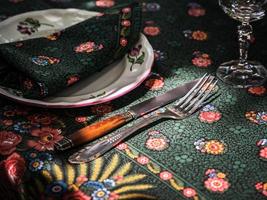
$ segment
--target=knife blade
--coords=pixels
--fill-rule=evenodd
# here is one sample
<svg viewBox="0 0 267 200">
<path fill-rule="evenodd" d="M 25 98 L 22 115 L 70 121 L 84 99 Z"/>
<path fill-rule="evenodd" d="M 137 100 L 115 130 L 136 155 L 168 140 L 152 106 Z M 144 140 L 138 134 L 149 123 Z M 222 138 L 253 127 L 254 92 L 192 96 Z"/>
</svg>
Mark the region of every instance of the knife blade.
<svg viewBox="0 0 267 200">
<path fill-rule="evenodd" d="M 166 105 L 182 97 L 199 81 L 204 78 L 204 75 L 201 79 L 197 79 L 184 84 L 173 89 L 163 94 L 149 99 L 134 106 L 130 107 L 129 111 L 110 117 L 99 122 L 94 123 L 79 130 L 70 135 L 66 136 L 61 140 L 55 143 L 55 148 L 60 151 L 63 151 L 89 142 L 106 135 L 113 130 L 120 127 L 134 119 L 136 119 L 161 107 Z"/>
</svg>

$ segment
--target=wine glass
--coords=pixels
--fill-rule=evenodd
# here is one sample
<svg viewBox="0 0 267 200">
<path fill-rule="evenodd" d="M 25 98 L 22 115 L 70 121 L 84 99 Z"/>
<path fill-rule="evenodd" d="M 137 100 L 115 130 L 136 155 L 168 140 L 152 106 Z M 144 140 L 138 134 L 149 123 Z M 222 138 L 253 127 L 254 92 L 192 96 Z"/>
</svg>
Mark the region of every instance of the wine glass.
<svg viewBox="0 0 267 200">
<path fill-rule="evenodd" d="M 219 5 L 223 8 L 224 12 L 234 19 L 239 21 L 242 23 L 238 27 L 239 53 L 240 55 L 239 60 L 234 60 L 221 64 L 217 70 L 217 76 L 224 82 L 236 88 L 247 88 L 252 86 L 256 86 L 263 85 L 267 79 L 267 71 L 265 67 L 260 63 L 255 61 L 248 61 L 248 51 L 249 45 L 252 35 L 253 30 L 250 22 L 262 19 L 265 15 L 265 11 L 267 7 L 267 0 L 219 0 Z"/>
</svg>

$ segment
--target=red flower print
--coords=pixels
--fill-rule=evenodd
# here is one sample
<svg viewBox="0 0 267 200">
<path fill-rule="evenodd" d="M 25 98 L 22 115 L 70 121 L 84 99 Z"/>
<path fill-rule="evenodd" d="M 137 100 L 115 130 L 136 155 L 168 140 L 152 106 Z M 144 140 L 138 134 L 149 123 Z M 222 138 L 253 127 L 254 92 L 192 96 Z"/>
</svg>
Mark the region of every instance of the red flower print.
<svg viewBox="0 0 267 200">
<path fill-rule="evenodd" d="M 199 52 L 194 52 L 195 56 L 196 57 L 192 59 L 192 61 L 193 65 L 194 65 L 201 68 L 205 68 L 211 65 L 212 64 L 212 60 L 211 60 L 209 55 L 204 53 L 205 54 L 203 54 Z"/>
<path fill-rule="evenodd" d="M 206 32 L 200 31 L 194 31 L 192 34 L 192 38 L 195 40 L 202 41 L 207 40 L 208 36 Z"/>
<path fill-rule="evenodd" d="M 14 153 L 5 160 L 0 163 L 0 171 L 1 180 L 2 182 L 5 177 L 12 185 L 19 185 L 26 169 L 25 165 L 25 161 L 23 157 L 16 153 Z M 4 182 L 7 184 L 8 184 L 8 182 Z M 6 174 L 1 174 L 4 173 Z"/>
<path fill-rule="evenodd" d="M 120 150 L 123 150 L 128 148 L 128 145 L 126 143 L 122 143 L 116 146 L 116 148 Z"/>
<path fill-rule="evenodd" d="M 148 164 L 150 160 L 149 159 L 149 158 L 145 156 L 141 156 L 137 158 L 137 162 L 141 164 L 142 165 Z"/>
<path fill-rule="evenodd" d="M 159 175 L 161 179 L 166 181 L 167 180 L 171 180 L 169 179 L 173 178 L 173 176 L 170 172 L 166 171 L 164 171 L 159 174 Z"/>
<path fill-rule="evenodd" d="M 111 192 L 108 198 L 108 200 L 118 200 L 119 199 L 119 195 L 114 192 Z"/>
<path fill-rule="evenodd" d="M 261 158 L 267 159 L 267 147 L 265 147 L 260 150 L 260 154 L 259 154 Z"/>
<path fill-rule="evenodd" d="M 7 131 L 1 131 L 0 134 L 0 154 L 3 155 L 8 155 L 15 151 L 16 150 L 16 146 L 20 143 L 22 139 L 20 135 L 14 134 L 13 132 Z"/>
<path fill-rule="evenodd" d="M 256 39 L 255 36 L 252 35 L 250 38 L 249 42 L 252 44 L 255 43 Z"/>
<path fill-rule="evenodd" d="M 263 189 L 263 182 L 260 182 L 256 184 L 255 187 L 258 191 L 259 190 Z"/>
<path fill-rule="evenodd" d="M 67 80 L 67 85 L 69 86 L 73 84 L 78 81 L 79 81 L 79 77 L 76 75 L 72 76 L 70 76 Z"/>
<path fill-rule="evenodd" d="M 15 111 L 16 115 L 27 115 L 30 109 L 26 107 L 21 108 L 20 106 L 20 108 L 16 108 Z"/>
<path fill-rule="evenodd" d="M 202 57 L 199 57 L 192 59 L 192 63 L 196 66 L 201 67 L 209 67 L 207 66 L 211 65 L 211 60 L 210 59 L 206 59 Z"/>
<path fill-rule="evenodd" d="M 54 120 L 57 118 L 56 116 L 48 114 L 33 114 L 35 115 L 31 115 L 27 118 L 30 120 L 31 124 L 37 124 L 46 125 L 50 125 L 53 121 Z"/>
<path fill-rule="evenodd" d="M 164 79 L 162 77 L 159 77 L 155 78 L 149 78 L 145 83 L 145 87 L 149 88 L 148 89 L 153 91 L 154 90 L 161 90 L 159 89 L 163 88 L 164 84 Z"/>
<path fill-rule="evenodd" d="M 23 46 L 23 43 L 21 42 L 19 42 L 14 45 L 18 48 L 19 48 Z"/>
<path fill-rule="evenodd" d="M 185 188 L 183 191 L 183 195 L 188 198 L 189 198 L 193 197 L 197 195 L 196 191 L 192 188 Z"/>
<path fill-rule="evenodd" d="M 209 123 L 213 123 L 221 119 L 221 115 L 222 117 L 221 113 L 214 111 L 204 111 L 200 112 L 199 116 L 199 120 L 202 122 Z"/>
<path fill-rule="evenodd" d="M 82 185 L 84 182 L 88 181 L 88 178 L 86 176 L 80 176 L 76 178 L 76 183 L 74 184 L 78 185 Z"/>
<path fill-rule="evenodd" d="M 78 46 L 74 48 L 74 51 L 77 53 L 90 53 L 94 51 L 100 50 L 104 48 L 102 44 L 98 45 L 97 45 L 93 42 L 90 41 L 83 43 Z"/>
<path fill-rule="evenodd" d="M 259 182 L 255 184 L 255 186 L 256 190 L 257 190 L 263 194 L 265 196 L 267 196 L 267 183 Z"/>
<path fill-rule="evenodd" d="M 221 193 L 226 191 L 229 187 L 230 186 L 228 182 L 225 180 L 224 179 L 215 177 L 216 178 L 208 178 L 205 182 L 205 187 L 209 190 L 213 192 L 221 192 Z"/>
<path fill-rule="evenodd" d="M 121 181 L 125 178 L 123 176 L 119 175 L 118 176 L 114 176 L 113 179 L 117 181 Z"/>
<path fill-rule="evenodd" d="M 96 6 L 99 7 L 100 7 L 106 8 L 114 6 L 115 3 L 114 0 L 97 0 L 96 2 Z"/>
<path fill-rule="evenodd" d="M 27 79 L 23 81 L 23 85 L 25 89 L 30 90 L 33 86 L 33 84 L 31 80 L 29 79 Z"/>
<path fill-rule="evenodd" d="M 254 86 L 256 87 L 251 87 L 248 89 L 248 93 L 258 96 L 262 96 L 266 94 L 267 93 L 267 89 L 263 86 Z"/>
<path fill-rule="evenodd" d="M 131 8 L 129 7 L 125 7 L 127 8 L 123 8 L 122 11 L 123 13 L 127 13 L 131 12 Z"/>
<path fill-rule="evenodd" d="M 75 191 L 68 192 L 64 194 L 62 200 L 91 200 L 91 197 L 87 196 L 86 194 L 79 190 L 75 190 Z"/>
<path fill-rule="evenodd" d="M 144 28 L 144 33 L 147 35 L 151 36 L 155 36 L 159 34 L 160 32 L 160 31 L 159 27 L 153 26 L 148 26 Z"/>
<path fill-rule="evenodd" d="M 2 124 L 5 126 L 9 126 L 13 125 L 13 121 L 11 120 L 6 120 L 8 119 L 4 120 L 3 119 Z"/>
<path fill-rule="evenodd" d="M 112 105 L 107 103 L 106 104 L 102 104 L 93 106 L 91 108 L 92 113 L 98 116 L 102 116 L 112 111 Z"/>
<path fill-rule="evenodd" d="M 124 26 L 129 27 L 131 24 L 132 23 L 128 20 L 124 20 L 121 22 L 122 26 Z"/>
<path fill-rule="evenodd" d="M 206 12 L 204 8 L 196 7 L 198 8 L 193 7 L 188 10 L 188 15 L 195 17 L 197 17 L 204 16 Z"/>
<path fill-rule="evenodd" d="M 60 130 L 51 128 L 49 127 L 43 127 L 39 129 L 35 129 L 31 131 L 31 135 L 37 137 L 39 137 L 39 140 L 35 141 L 36 140 L 29 140 L 27 144 L 28 144 L 28 146 L 35 149 L 39 151 L 54 150 L 54 146 L 56 142 L 60 141 L 63 137 Z"/>
<path fill-rule="evenodd" d="M 124 47 L 128 44 L 128 43 L 127 39 L 123 38 L 121 38 L 120 41 L 120 45 Z"/>
<path fill-rule="evenodd" d="M 3 115 L 7 117 L 12 117 L 16 115 L 14 114 L 16 114 L 14 110 L 8 110 L 4 112 Z"/>
</svg>

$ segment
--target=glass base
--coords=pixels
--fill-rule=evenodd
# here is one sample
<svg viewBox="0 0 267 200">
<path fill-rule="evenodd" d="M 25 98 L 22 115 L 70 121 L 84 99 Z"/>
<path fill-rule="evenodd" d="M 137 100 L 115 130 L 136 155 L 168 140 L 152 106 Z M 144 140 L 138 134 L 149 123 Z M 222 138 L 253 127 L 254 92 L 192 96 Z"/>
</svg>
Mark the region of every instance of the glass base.
<svg viewBox="0 0 267 200">
<path fill-rule="evenodd" d="M 266 82 L 267 78 L 267 71 L 263 65 L 258 62 L 252 61 L 248 61 L 245 65 L 241 65 L 238 60 L 235 60 L 221 64 L 217 70 L 217 76 L 219 79 L 235 88 L 247 88 L 253 86 L 258 86 L 262 85 Z"/>
</svg>

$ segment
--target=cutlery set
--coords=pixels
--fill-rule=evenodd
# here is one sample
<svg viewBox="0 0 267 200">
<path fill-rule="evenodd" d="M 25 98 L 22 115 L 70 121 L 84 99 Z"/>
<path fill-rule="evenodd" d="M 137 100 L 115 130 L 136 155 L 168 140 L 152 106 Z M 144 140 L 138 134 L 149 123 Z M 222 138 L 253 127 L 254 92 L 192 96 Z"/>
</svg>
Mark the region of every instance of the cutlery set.
<svg viewBox="0 0 267 200">
<path fill-rule="evenodd" d="M 159 96 L 147 100 L 130 108 L 128 112 L 117 115 L 95 123 L 77 131 L 69 136 L 65 136 L 62 140 L 56 143 L 56 150 L 63 151 L 87 143 L 104 136 L 129 122 L 141 117 L 139 121 L 131 126 L 123 129 L 112 134 L 93 144 L 89 144 L 79 151 L 69 157 L 69 162 L 72 163 L 77 164 L 91 161 L 101 156 L 132 135 L 137 131 L 161 119 L 166 119 L 181 120 L 190 116 L 196 112 L 204 105 L 212 101 L 218 96 L 215 89 L 217 81 L 215 77 L 205 74 L 202 78 L 189 82 L 181 86 L 179 86 Z M 165 107 L 163 107 L 173 102 L 175 104 Z M 142 116 L 150 114 L 147 118 Z"/>
</svg>

